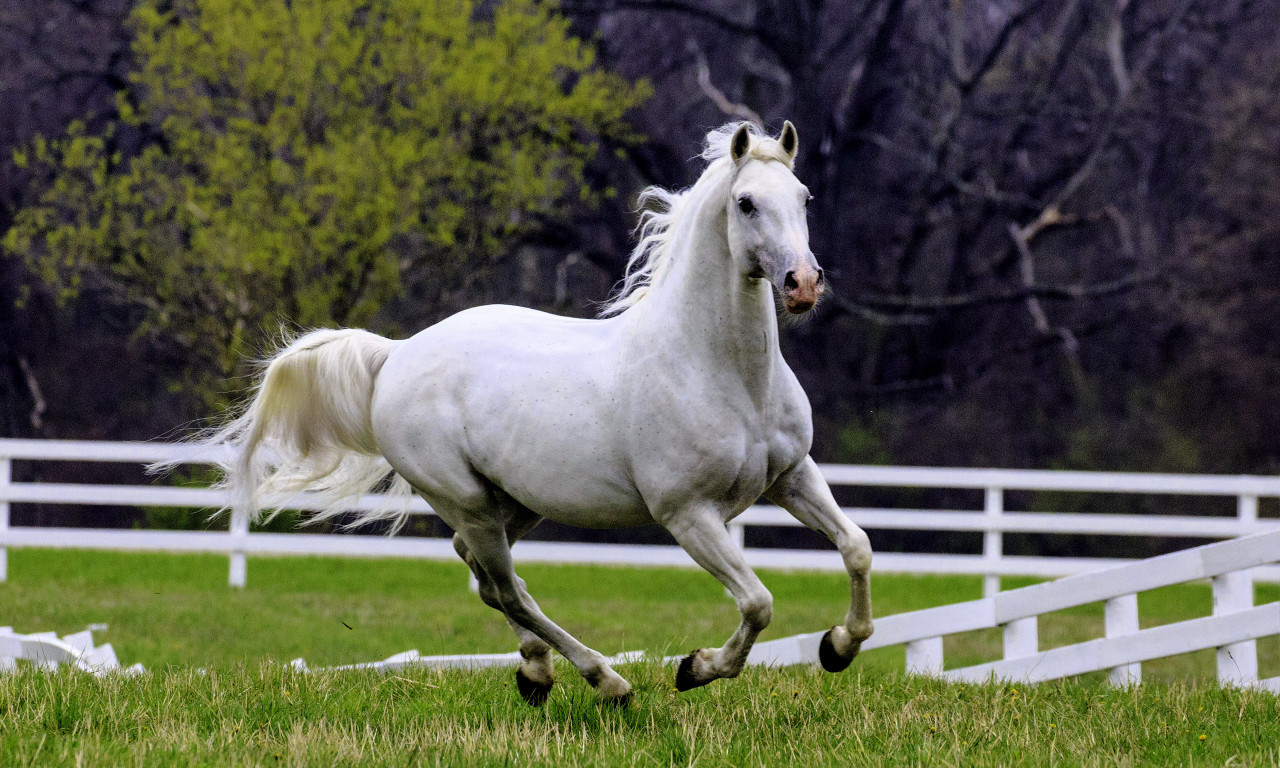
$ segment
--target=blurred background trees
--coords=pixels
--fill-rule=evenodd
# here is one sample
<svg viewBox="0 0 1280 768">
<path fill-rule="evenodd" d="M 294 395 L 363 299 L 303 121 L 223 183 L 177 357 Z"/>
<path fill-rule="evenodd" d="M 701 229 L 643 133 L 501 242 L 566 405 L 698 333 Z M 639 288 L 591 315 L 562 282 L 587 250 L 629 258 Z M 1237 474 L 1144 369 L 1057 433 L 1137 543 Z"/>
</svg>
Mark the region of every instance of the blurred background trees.
<svg viewBox="0 0 1280 768">
<path fill-rule="evenodd" d="M 1246 0 L 927 0 L 564 0 L 560 3 L 282 2 L 41 0 L 0 10 L 0 230 L 8 230 L 1 312 L 4 432 L 55 437 L 152 438 L 207 410 L 242 353 L 258 349 L 279 324 L 351 323 L 404 334 L 468 305 L 502 300 L 587 317 L 619 276 L 629 248 L 635 195 L 644 184 L 684 187 L 698 176 L 697 148 L 704 131 L 733 118 L 796 122 L 802 140 L 798 173 L 814 192 L 811 241 L 835 292 L 811 319 L 786 329 L 784 348 L 814 401 L 820 460 L 1183 471 L 1274 472 L 1280 462 L 1276 333 L 1280 312 L 1280 6 Z"/>
<path fill-rule="evenodd" d="M 528 2 L 508 1 L 480 19 L 466 3 L 328 0 L 289 3 L 236 0 L 140 3 L 129 18 L 133 65 L 116 103 L 117 118 L 91 134 L 78 119 L 54 141 L 40 136 L 13 157 L 19 171 L 30 171 L 41 191 L 15 213 L 3 244 L 62 305 L 88 290 L 129 316 L 134 338 L 150 336 L 181 362 L 170 385 L 209 408 L 218 404 L 214 395 L 279 326 L 392 325 L 378 311 L 414 283 L 464 286 L 485 273 L 498 255 L 543 220 L 559 220 L 585 197 L 583 167 L 598 152 L 599 138 L 624 139 L 630 135 L 620 118 L 641 96 L 619 78 L 592 66 L 591 51 L 566 34 L 567 22 Z"/>
</svg>

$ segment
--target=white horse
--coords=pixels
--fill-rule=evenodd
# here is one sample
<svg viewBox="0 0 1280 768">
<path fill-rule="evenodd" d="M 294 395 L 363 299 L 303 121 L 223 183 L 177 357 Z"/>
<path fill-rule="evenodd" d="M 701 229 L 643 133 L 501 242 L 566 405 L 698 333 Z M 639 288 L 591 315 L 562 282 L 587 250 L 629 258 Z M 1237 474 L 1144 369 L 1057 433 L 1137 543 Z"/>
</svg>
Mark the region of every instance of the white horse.
<svg viewBox="0 0 1280 768">
<path fill-rule="evenodd" d="M 758 634 L 770 622 L 773 600 L 724 526 L 763 496 L 835 542 L 851 579 L 852 601 L 846 619 L 823 636 L 820 658 L 830 672 L 846 668 L 872 630 L 868 575 L 872 555 L 866 535 L 843 515 L 809 453 L 813 426 L 808 399 L 780 353 L 773 284 L 789 313 L 807 313 L 824 291 L 823 274 L 808 246 L 806 187 L 792 174 L 798 136 L 789 121 L 775 140 L 744 124 L 731 124 L 709 134 L 703 156 L 709 164 L 693 188 L 675 193 L 652 187 L 641 196 L 666 208 L 646 213 L 622 290 L 597 320 L 570 319 L 510 306 L 486 306 L 462 312 L 400 342 L 357 330 L 321 330 L 305 334 L 271 357 L 252 400 L 240 416 L 204 439 L 233 449 L 223 484 L 234 492 L 234 514 L 253 515 L 302 490 L 317 492 L 330 506 L 316 517 L 339 514 L 353 497 L 380 487 L 421 495 L 456 533 L 453 546 L 475 574 L 483 602 L 503 612 L 519 639 L 523 661 L 516 671 L 519 690 L 532 705 L 544 703 L 553 683 L 552 648 L 567 658 L 607 701 L 626 702 L 632 688 L 604 659 L 545 616 L 512 568 L 511 546 L 544 518 L 579 527 L 606 528 L 654 523 L 663 525 L 694 560 L 728 587 L 741 613 L 741 624 L 722 647 L 695 650 L 679 666 L 675 684 L 682 691 L 739 674 Z M 359 522 L 405 516 L 402 508 L 362 514 Z"/>
</svg>

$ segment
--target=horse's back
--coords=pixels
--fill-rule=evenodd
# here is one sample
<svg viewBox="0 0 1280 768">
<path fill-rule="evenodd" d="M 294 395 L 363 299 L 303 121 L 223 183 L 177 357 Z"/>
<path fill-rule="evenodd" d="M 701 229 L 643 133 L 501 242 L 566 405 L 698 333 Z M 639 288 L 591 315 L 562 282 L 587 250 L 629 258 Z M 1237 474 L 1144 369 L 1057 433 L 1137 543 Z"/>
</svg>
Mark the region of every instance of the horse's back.
<svg viewBox="0 0 1280 768">
<path fill-rule="evenodd" d="M 378 445 L 397 470 L 424 493 L 452 496 L 475 490 L 479 475 L 541 515 L 592 528 L 648 522 L 647 511 L 629 479 L 625 460 L 616 446 L 616 342 L 610 321 L 565 318 L 519 307 L 494 305 L 463 311 L 423 331 L 398 346 L 381 370 L 375 389 L 373 416 Z"/>
</svg>

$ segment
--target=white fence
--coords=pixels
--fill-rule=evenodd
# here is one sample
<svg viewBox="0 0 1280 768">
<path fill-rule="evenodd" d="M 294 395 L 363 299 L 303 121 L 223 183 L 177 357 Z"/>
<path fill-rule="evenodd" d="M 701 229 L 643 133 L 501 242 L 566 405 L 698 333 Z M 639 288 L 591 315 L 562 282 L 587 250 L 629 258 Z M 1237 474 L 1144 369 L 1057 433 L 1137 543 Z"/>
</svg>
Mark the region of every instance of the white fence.
<svg viewBox="0 0 1280 768">
<path fill-rule="evenodd" d="M 984 491 L 983 510 L 845 508 L 852 520 L 867 529 L 981 532 L 984 540 L 982 554 L 877 553 L 874 568 L 883 571 L 985 575 L 984 595 L 998 594 L 1001 575 L 1057 576 L 1090 572 L 1127 561 L 1112 559 L 1010 556 L 1003 553 L 1004 533 L 1090 534 L 1230 538 L 1280 530 L 1280 519 L 1259 519 L 1259 497 L 1280 497 L 1280 478 L 1269 477 L 823 465 L 822 472 L 833 486 L 972 489 Z M 242 527 L 227 531 L 179 531 L 11 527 L 11 503 L 153 506 L 217 509 L 225 503 L 223 494 L 207 489 L 163 486 L 12 482 L 12 461 L 117 462 L 139 464 L 175 459 L 194 464 L 209 463 L 210 455 L 190 446 L 161 443 L 121 443 L 0 439 L 0 581 L 6 577 L 8 547 L 43 547 L 227 553 L 230 559 L 230 584 L 245 584 L 247 554 L 296 554 L 454 559 L 453 547 L 446 539 L 344 535 L 254 533 Z M 1005 511 L 1006 490 L 1211 496 L 1235 498 L 1236 516 L 1079 514 Z M 513 550 L 516 561 L 693 566 L 693 562 L 679 547 L 526 541 Z M 842 570 L 842 561 L 835 552 L 746 547 L 747 560 L 755 567 Z M 729 525 L 739 542 L 744 542 L 746 525 L 797 526 L 798 522 L 780 508 L 756 505 Z M 1280 568 L 1273 566 L 1255 571 L 1255 578 L 1280 581 Z M 420 498 L 411 509 L 419 515 L 432 512 Z M 375 498 L 365 498 L 357 508 L 377 503 Z M 305 496 L 295 507 L 308 508 Z"/>
<path fill-rule="evenodd" d="M 875 632 L 863 646 L 864 650 L 906 644 L 906 671 L 958 681 L 983 682 L 991 679 L 1036 682 L 1106 670 L 1113 685 L 1138 684 L 1141 679 L 1141 662 L 1212 648 L 1216 649 L 1217 676 L 1222 685 L 1262 687 L 1280 693 L 1280 676 L 1259 680 L 1255 639 L 1280 634 L 1280 601 L 1254 607 L 1252 569 L 1280 561 L 1280 531 L 1276 531 L 1194 548 L 1117 567 L 1008 591 L 978 600 L 877 618 Z M 1139 627 L 1137 592 L 1203 579 L 1212 579 L 1213 615 L 1145 629 Z M 1041 652 L 1038 647 L 1038 616 L 1060 610 L 1104 601 L 1105 637 Z M 943 671 L 943 636 L 996 627 L 1003 629 L 1003 660 Z M 821 632 L 760 643 L 752 651 L 747 663 L 776 666 L 817 662 Z"/>
</svg>

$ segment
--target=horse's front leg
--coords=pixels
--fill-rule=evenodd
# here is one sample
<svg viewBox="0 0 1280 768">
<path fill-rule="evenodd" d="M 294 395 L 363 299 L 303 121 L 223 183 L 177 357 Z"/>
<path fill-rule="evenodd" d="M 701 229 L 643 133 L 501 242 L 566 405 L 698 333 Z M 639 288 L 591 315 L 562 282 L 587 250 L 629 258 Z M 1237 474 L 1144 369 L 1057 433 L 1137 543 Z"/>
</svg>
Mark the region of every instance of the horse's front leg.
<svg viewBox="0 0 1280 768">
<path fill-rule="evenodd" d="M 835 544 L 842 557 L 851 582 L 851 606 L 843 625 L 834 626 L 822 639 L 819 650 L 820 662 L 827 671 L 836 672 L 846 669 L 860 650 L 861 644 L 873 633 L 869 580 L 872 553 L 866 534 L 848 519 L 839 507 L 813 459 L 807 456 L 800 464 L 783 474 L 765 494 L 767 499 L 784 508 L 798 520 L 810 528 L 822 533 Z"/>
<path fill-rule="evenodd" d="M 772 596 L 748 565 L 743 554 L 726 530 L 722 517 L 714 507 L 705 507 L 690 511 L 677 513 L 663 523 L 679 543 L 697 563 L 718 579 L 732 595 L 741 614 L 741 623 L 729 640 L 720 648 L 706 648 L 695 650 L 680 663 L 676 678 L 676 689 L 683 691 L 705 685 L 716 679 L 736 677 L 744 666 L 748 654 L 758 635 L 768 624 L 772 615 Z"/>
</svg>

